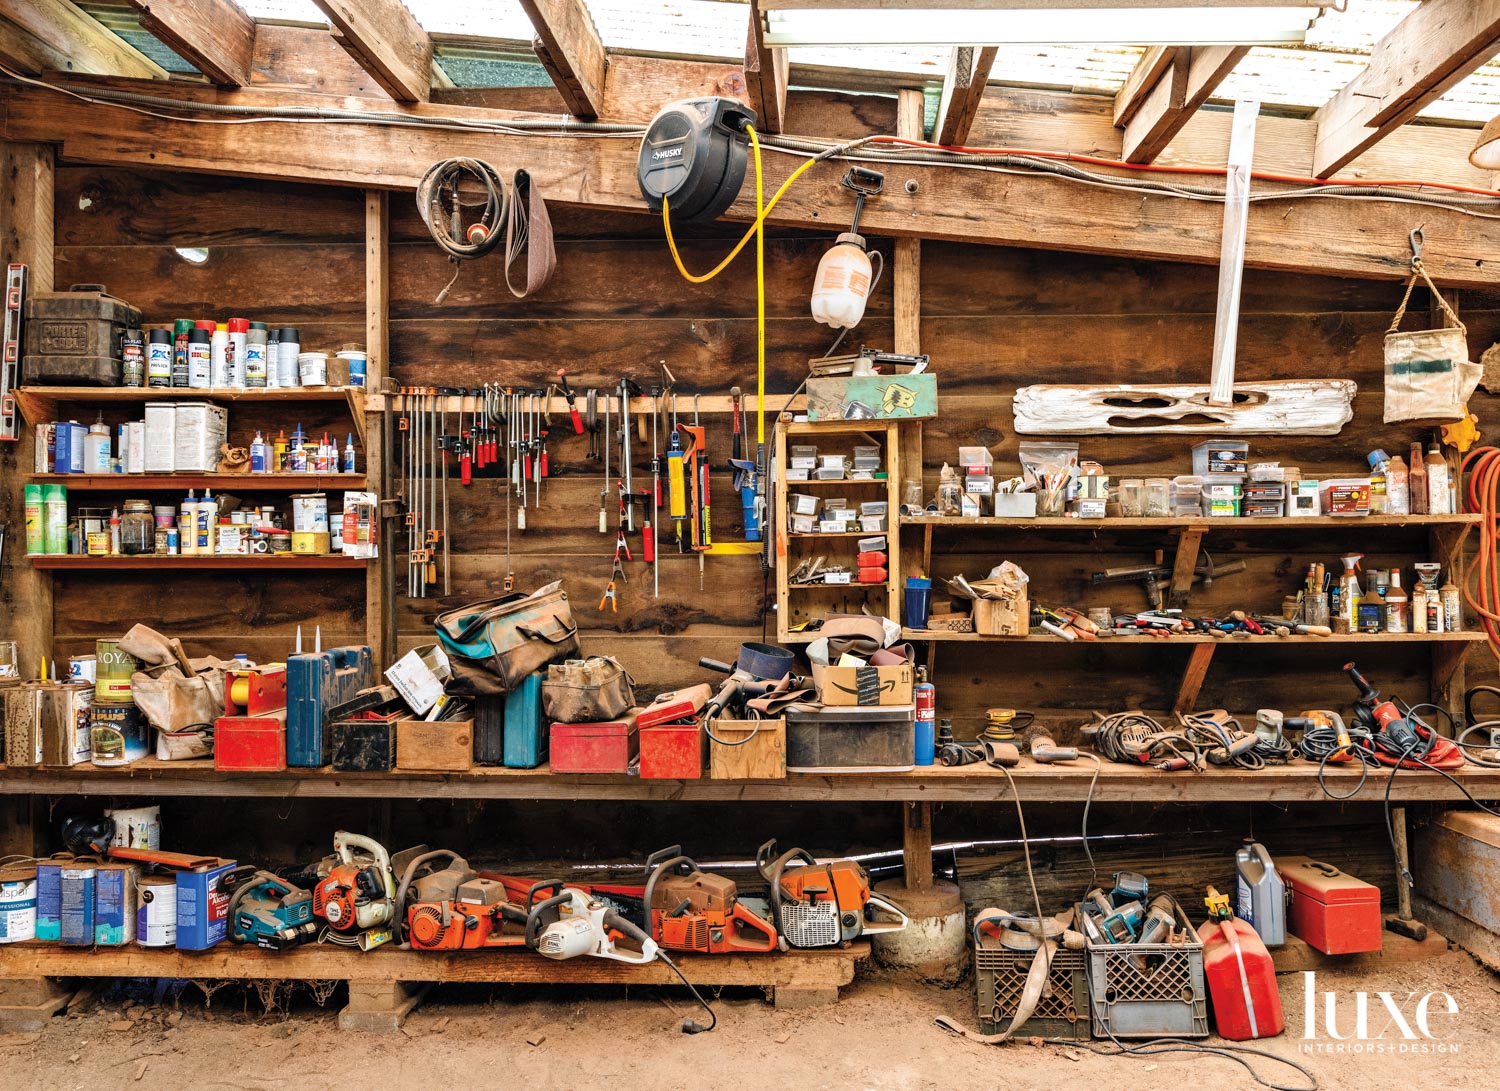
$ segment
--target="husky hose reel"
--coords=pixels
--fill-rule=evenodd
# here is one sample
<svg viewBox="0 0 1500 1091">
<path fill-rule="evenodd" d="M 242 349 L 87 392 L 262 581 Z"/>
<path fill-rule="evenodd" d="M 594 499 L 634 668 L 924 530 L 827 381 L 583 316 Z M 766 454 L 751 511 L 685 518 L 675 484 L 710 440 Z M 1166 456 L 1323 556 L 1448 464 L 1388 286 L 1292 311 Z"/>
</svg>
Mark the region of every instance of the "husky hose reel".
<svg viewBox="0 0 1500 1091">
<path fill-rule="evenodd" d="M 675 102 L 661 109 L 648 126 L 638 154 L 637 179 L 642 194 L 651 210 L 660 213 L 666 201 L 675 220 L 713 219 L 724 212 L 738 195 L 746 172 L 748 138 L 746 127 L 756 124 L 756 112 L 729 98 L 708 97 Z"/>
</svg>

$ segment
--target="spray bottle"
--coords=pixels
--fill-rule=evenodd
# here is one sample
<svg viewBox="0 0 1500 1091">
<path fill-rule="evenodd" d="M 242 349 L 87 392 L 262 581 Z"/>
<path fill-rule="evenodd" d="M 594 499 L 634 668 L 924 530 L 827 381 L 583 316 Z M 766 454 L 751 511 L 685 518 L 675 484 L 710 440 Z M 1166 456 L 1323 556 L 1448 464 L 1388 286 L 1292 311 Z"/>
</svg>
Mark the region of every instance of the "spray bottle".
<svg viewBox="0 0 1500 1091">
<path fill-rule="evenodd" d="M 1360 553 L 1352 553 L 1341 556 L 1344 569 L 1339 581 L 1339 616 L 1349 622 L 1349 632 L 1357 632 L 1358 609 L 1362 593 L 1357 573 L 1364 555 Z"/>
</svg>

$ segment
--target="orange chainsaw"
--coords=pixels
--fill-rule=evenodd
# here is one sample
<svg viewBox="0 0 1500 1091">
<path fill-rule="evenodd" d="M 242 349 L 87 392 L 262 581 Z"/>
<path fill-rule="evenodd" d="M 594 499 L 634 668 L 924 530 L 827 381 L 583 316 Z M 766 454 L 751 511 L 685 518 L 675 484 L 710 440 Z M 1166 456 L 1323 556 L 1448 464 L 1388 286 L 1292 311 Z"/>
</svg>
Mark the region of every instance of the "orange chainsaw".
<svg viewBox="0 0 1500 1091">
<path fill-rule="evenodd" d="M 704 953 L 761 953 L 776 950 L 777 934 L 773 927 L 738 900 L 737 884 L 726 877 L 702 872 L 694 861 L 682 854 L 681 847 L 674 845 L 652 854 L 647 861 L 643 904 L 651 936 L 663 949 Z"/>
<path fill-rule="evenodd" d="M 899 906 L 872 891 L 867 871 L 853 860 L 841 859 L 819 864 L 806 850 L 796 848 L 776 856 L 777 843 L 774 839 L 762 845 L 756 855 L 756 868 L 766 882 L 776 928 L 784 945 L 798 949 L 842 946 L 868 934 L 902 931 L 910 920 Z M 873 908 L 897 917 L 895 921 L 871 921 L 866 914 Z"/>
<path fill-rule="evenodd" d="M 526 911 L 509 900 L 503 883 L 478 876 L 461 856 L 445 850 L 434 850 L 412 858 L 404 872 L 396 894 L 397 918 L 404 927 L 404 939 L 415 950 L 451 950 L 525 946 Z M 434 860 L 447 858 L 447 865 L 440 869 L 431 866 Z"/>
</svg>

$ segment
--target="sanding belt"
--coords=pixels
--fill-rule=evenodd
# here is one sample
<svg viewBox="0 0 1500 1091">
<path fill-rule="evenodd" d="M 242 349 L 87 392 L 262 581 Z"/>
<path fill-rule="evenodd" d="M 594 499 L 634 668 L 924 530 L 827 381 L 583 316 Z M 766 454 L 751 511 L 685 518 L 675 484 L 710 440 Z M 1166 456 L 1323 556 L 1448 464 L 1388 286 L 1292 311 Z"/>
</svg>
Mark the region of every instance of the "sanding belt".
<svg viewBox="0 0 1500 1091">
<path fill-rule="evenodd" d="M 1083 935 L 1070 929 L 1074 914 L 1072 908 L 1045 920 L 1014 916 L 1001 909 L 986 909 L 977 916 L 974 927 L 976 931 L 987 922 L 998 927 L 1001 947 L 1008 950 L 1035 950 L 1028 975 L 1011 1022 L 1002 1033 L 988 1035 L 967 1029 L 949 1017 L 939 1016 L 935 1021 L 941 1028 L 969 1040 L 984 1044 L 999 1044 L 1012 1040 L 1017 1030 L 1029 1020 L 1048 988 L 1052 960 L 1060 946 L 1072 950 L 1083 950 L 1085 942 Z"/>
</svg>

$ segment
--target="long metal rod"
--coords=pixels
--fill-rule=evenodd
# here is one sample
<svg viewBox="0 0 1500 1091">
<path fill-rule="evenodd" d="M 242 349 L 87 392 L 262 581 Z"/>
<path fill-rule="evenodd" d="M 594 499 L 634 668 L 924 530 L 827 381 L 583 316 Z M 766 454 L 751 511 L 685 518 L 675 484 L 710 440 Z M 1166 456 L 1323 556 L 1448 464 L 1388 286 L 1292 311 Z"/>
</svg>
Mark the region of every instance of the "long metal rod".
<svg viewBox="0 0 1500 1091">
<path fill-rule="evenodd" d="M 629 407 L 630 391 L 626 380 L 622 378 L 620 388 L 622 402 L 621 415 L 621 468 L 626 496 L 625 510 L 622 514 L 625 522 L 627 533 L 633 533 L 633 504 L 628 501 L 632 488 L 630 442 L 630 420 Z"/>
</svg>

